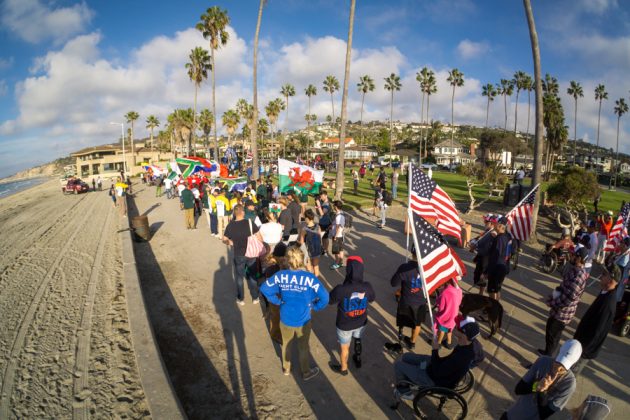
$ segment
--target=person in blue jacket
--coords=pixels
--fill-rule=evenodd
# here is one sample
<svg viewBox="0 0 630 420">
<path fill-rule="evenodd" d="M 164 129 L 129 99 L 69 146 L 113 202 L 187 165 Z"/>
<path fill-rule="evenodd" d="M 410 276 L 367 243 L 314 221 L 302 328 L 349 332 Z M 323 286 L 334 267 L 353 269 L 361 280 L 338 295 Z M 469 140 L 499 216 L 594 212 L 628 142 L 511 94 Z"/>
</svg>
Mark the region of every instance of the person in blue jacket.
<svg viewBox="0 0 630 420">
<path fill-rule="evenodd" d="M 357 368 L 361 368 L 362 362 L 361 358 L 362 348 L 361 339 L 368 320 L 368 303 L 375 301 L 375 293 L 370 283 L 363 281 L 364 267 L 362 258 L 358 256 L 348 256 L 346 266 L 346 276 L 343 283 L 334 287 L 330 294 L 330 304 L 337 304 L 337 316 L 336 320 L 337 336 L 340 346 L 340 364 L 331 362 L 330 366 L 332 370 L 344 376 L 348 374 L 348 362 L 350 343 L 354 337 L 354 349 L 353 360 Z"/>
<path fill-rule="evenodd" d="M 299 361 L 303 379 L 310 380 L 320 372 L 318 367 L 310 367 L 309 358 L 310 357 L 308 344 L 311 331 L 311 310 L 318 311 L 326 307 L 329 300 L 329 294 L 325 287 L 314 274 L 307 271 L 304 266 L 304 255 L 300 248 L 291 246 L 287 252 L 286 259 L 289 269 L 279 271 L 265 281 L 259 289 L 271 303 L 280 306 L 280 328 L 282 339 L 282 356 L 283 372 L 287 377 L 290 373 L 291 363 L 290 357 L 293 340 L 297 334 Z"/>
</svg>

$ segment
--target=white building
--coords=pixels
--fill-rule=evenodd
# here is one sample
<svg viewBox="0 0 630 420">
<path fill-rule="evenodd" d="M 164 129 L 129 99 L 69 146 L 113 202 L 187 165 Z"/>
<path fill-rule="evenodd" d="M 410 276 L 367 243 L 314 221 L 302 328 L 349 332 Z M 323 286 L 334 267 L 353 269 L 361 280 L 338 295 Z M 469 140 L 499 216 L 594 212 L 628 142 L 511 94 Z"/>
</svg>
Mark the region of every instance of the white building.
<svg viewBox="0 0 630 420">
<path fill-rule="evenodd" d="M 339 138 L 325 138 L 314 142 L 314 147 L 321 149 L 339 149 Z M 353 138 L 348 138 L 348 136 L 345 140 L 345 147 L 349 147 L 357 145 Z"/>
<path fill-rule="evenodd" d="M 438 165 L 463 164 L 474 163 L 476 157 L 470 154 L 470 150 L 458 142 L 453 140 L 451 147 L 451 140 L 445 140 L 434 147 L 433 155 Z"/>
</svg>

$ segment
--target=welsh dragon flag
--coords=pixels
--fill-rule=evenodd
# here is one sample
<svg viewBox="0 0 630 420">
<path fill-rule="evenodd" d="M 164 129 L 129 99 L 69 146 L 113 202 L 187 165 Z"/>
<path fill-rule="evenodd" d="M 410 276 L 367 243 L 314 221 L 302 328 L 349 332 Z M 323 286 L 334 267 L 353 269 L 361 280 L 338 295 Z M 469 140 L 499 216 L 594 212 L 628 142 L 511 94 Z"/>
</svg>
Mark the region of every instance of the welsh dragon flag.
<svg viewBox="0 0 630 420">
<path fill-rule="evenodd" d="M 278 159 L 279 191 L 284 192 L 296 191 L 302 194 L 318 193 L 322 183 L 324 174 L 324 170 L 315 170 L 308 166 L 282 159 Z"/>
</svg>

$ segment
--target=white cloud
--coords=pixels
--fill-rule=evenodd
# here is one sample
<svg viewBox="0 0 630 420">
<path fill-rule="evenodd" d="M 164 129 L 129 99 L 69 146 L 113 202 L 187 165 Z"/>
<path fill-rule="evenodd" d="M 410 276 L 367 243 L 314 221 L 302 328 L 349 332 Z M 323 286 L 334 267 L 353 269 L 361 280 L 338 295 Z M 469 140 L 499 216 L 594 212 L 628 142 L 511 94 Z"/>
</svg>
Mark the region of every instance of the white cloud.
<svg viewBox="0 0 630 420">
<path fill-rule="evenodd" d="M 488 43 L 484 41 L 482 42 L 475 42 L 468 39 L 464 39 L 457 45 L 456 50 L 459 57 L 463 60 L 467 60 L 471 59 L 480 58 L 488 52 L 490 51 L 490 47 Z"/>
<path fill-rule="evenodd" d="M 613 8 L 616 8 L 618 4 L 617 0 L 580 0 L 578 6 L 585 12 L 590 13 L 594 13 L 600 15 Z"/>
<path fill-rule="evenodd" d="M 0 57 L 0 70 L 4 70 L 12 67 L 12 66 L 14 62 L 14 57 L 10 56 L 12 57 L 4 58 Z"/>
<path fill-rule="evenodd" d="M 191 28 L 168 36 L 158 36 L 137 47 L 125 61 L 119 57 L 107 57 L 100 47 L 101 33 L 76 36 L 61 47 L 39 58 L 32 66 L 32 74 L 16 84 L 15 93 L 19 112 L 16 118 L 0 123 L 0 141 L 4 144 L 9 141 L 29 143 L 22 149 L 16 148 L 9 157 L 1 156 L 1 160 L 21 161 L 20 151 L 34 149 L 51 158 L 88 146 L 114 141 L 120 130 L 109 125 L 109 121 L 121 121 L 128 110 L 136 110 L 141 116 L 136 125 L 136 137 L 148 136 L 144 121 L 148 115 L 155 114 L 163 124 L 173 108 L 192 107 L 194 88 L 187 75 L 184 67 L 191 49 L 197 46 L 207 47 L 207 43 L 196 29 Z M 261 47 L 259 69 L 259 103 L 262 115 L 267 101 L 279 96 L 281 84 L 290 83 L 296 87 L 296 96 L 290 99 L 289 129 L 303 127 L 308 103 L 303 89 L 309 84 L 317 85 L 318 95 L 312 100 L 312 110 L 322 122 L 331 112 L 330 96 L 322 90 L 322 82 L 327 74 L 334 74 L 342 84 L 346 46 L 344 40 L 328 36 L 281 45 L 269 39 Z M 384 77 L 393 72 L 399 74 L 403 85 L 401 91 L 395 93 L 394 119 L 409 122 L 419 120 L 421 98 L 415 75 L 423 63 L 413 62 L 396 48 L 353 49 L 349 86 L 348 119 L 355 121 L 360 117 L 361 99 L 356 87 L 360 75 L 368 74 L 375 80 L 376 89 L 365 97 L 364 121 L 389 119 L 390 94 L 383 89 Z M 218 118 L 241 97 L 251 101 L 251 47 L 230 28 L 230 43 L 217 52 L 217 112 Z M 607 83 L 612 99 L 603 107 L 600 140 L 607 147 L 613 147 L 616 131 L 616 120 L 612 114 L 612 102 L 622 93 L 623 78 L 610 76 L 601 80 L 583 81 L 585 96 L 578 108 L 578 133 L 586 133 L 594 140 L 597 121 L 596 104 L 591 95 L 596 83 Z M 484 125 L 486 116 L 486 100 L 481 95 L 482 82 L 470 74 L 466 74 L 464 86 L 457 88 L 455 98 L 455 124 Z M 448 68 L 434 68 L 439 91 L 431 97 L 430 118 L 450 124 L 452 87 L 446 82 Z M 490 125 L 503 126 L 503 101 L 498 97 L 491 106 Z M 198 97 L 198 109 L 211 107 L 211 88 L 208 80 L 202 84 Z M 525 131 L 527 124 L 527 94 L 521 94 L 519 101 L 518 129 Z M 572 123 L 572 103 L 567 95 L 563 95 L 568 126 Z M 336 117 L 340 114 L 341 93 L 337 92 L 334 97 Z M 514 126 L 514 104 L 510 102 L 508 127 Z M 630 129 L 621 133 L 621 144 L 628 143 Z M 278 129 L 285 127 L 285 114 L 278 120 Z M 566 82 L 561 80 L 562 92 L 566 91 Z M 533 109 L 529 131 L 533 131 Z M 8 166 L 3 161 L 0 168 Z"/>
<path fill-rule="evenodd" d="M 38 43 L 51 38 L 55 42 L 61 42 L 68 39 L 75 34 L 83 32 L 95 13 L 83 2 L 66 7 L 53 8 L 39 0 L 6 0 L 2 6 L 2 16 L 1 21 L 3 26 L 22 39 L 30 43 Z"/>
</svg>

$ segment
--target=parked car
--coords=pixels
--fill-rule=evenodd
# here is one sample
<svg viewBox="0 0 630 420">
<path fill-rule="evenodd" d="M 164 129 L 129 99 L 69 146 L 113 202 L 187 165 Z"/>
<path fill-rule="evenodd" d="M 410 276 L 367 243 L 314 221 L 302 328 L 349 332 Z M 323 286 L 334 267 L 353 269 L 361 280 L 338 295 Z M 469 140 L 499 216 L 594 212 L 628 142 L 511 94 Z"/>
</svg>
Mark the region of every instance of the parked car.
<svg viewBox="0 0 630 420">
<path fill-rule="evenodd" d="M 88 184 L 77 178 L 78 179 L 69 179 L 64 187 L 62 185 L 62 192 L 65 194 L 70 194 L 72 193 L 77 194 L 90 191 Z"/>
<path fill-rule="evenodd" d="M 423 169 L 428 169 L 435 170 L 439 167 L 435 164 L 431 163 L 424 163 L 421 165 Z"/>
</svg>

